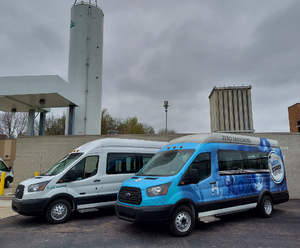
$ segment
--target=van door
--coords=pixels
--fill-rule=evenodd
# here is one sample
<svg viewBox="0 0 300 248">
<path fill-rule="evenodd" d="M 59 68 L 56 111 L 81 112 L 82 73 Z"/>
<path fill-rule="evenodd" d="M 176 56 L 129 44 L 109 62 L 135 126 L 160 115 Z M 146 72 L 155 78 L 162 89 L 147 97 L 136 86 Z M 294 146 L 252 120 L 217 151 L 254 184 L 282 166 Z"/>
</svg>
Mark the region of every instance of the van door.
<svg viewBox="0 0 300 248">
<path fill-rule="evenodd" d="M 107 154 L 107 158 L 106 165 L 101 168 L 103 171 L 101 179 L 102 185 L 102 190 L 99 195 L 101 202 L 117 201 L 117 194 L 120 188 L 123 181 L 134 175 L 138 171 L 140 166 L 138 158 L 134 152 L 123 153 L 117 152 L 111 152 Z"/>
<path fill-rule="evenodd" d="M 75 174 L 76 180 L 68 184 L 67 187 L 68 192 L 75 198 L 78 210 L 79 209 L 91 207 L 94 207 L 98 205 L 97 203 L 99 202 L 98 195 L 101 190 L 102 186 L 99 175 L 98 170 L 99 160 L 99 156 L 95 155 L 91 155 L 84 158 L 80 161 L 71 169 L 71 173 Z"/>
<path fill-rule="evenodd" d="M 203 152 L 199 154 L 198 154 L 191 164 L 190 168 L 195 169 L 198 171 L 199 177 L 200 179 L 198 185 L 197 183 L 198 191 L 198 196 L 199 194 L 198 201 L 195 203 L 211 202 L 218 199 L 221 195 L 222 193 L 219 188 L 218 186 L 218 182 L 216 180 L 216 173 L 212 162 L 211 153 L 209 152 Z"/>
</svg>

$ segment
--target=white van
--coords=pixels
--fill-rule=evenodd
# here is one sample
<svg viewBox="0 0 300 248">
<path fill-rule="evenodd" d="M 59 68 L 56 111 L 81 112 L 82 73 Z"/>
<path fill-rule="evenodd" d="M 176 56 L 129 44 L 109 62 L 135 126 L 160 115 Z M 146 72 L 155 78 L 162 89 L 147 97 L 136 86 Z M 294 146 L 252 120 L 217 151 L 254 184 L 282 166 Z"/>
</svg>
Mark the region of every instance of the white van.
<svg viewBox="0 0 300 248">
<path fill-rule="evenodd" d="M 12 183 L 14 178 L 14 175 L 10 167 L 8 167 L 2 159 L 1 157 L 0 159 L 0 182 L 1 180 L 1 176 L 2 172 L 5 172 L 5 180 L 4 187 L 7 188 L 9 187 L 10 183 Z"/>
<path fill-rule="evenodd" d="M 50 223 L 61 223 L 66 221 L 70 216 L 72 211 L 86 211 L 106 205 L 110 204 L 114 204 L 117 198 L 117 193 L 123 181 L 132 176 L 141 169 L 156 152 L 166 144 L 165 142 L 147 141 L 142 140 L 110 138 L 97 140 L 85 144 L 72 151 L 64 158 L 44 173 L 39 176 L 34 177 L 21 182 L 16 189 L 15 196 L 12 201 L 12 209 L 19 214 L 32 216 L 42 214 L 44 214 Z"/>
</svg>

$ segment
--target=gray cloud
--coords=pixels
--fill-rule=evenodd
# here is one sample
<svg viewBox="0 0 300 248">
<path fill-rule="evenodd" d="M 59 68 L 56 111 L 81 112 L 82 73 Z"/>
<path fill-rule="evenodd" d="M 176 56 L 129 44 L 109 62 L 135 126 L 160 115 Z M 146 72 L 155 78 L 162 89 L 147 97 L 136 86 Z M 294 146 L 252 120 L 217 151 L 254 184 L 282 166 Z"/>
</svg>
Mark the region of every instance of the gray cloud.
<svg viewBox="0 0 300 248">
<path fill-rule="evenodd" d="M 138 120 L 154 127 L 156 131 L 165 127 L 165 113 L 162 105 L 164 100 L 169 100 L 168 126 L 179 132 L 210 132 L 209 105 L 208 96 L 214 86 L 251 84 L 252 88 L 254 127 L 257 132 L 268 131 L 289 131 L 287 108 L 299 101 L 299 74 L 300 36 L 298 30 L 300 14 L 300 3 L 295 0 L 277 1 L 279 0 L 249 1 L 230 0 L 226 1 L 196 0 L 116 1 L 97 1 L 104 13 L 103 107 L 107 108 L 111 116 L 124 118 L 136 116 Z M 17 4 L 11 1 L 4 1 L 0 10 L 0 43 L 0 76 L 58 74 L 67 81 L 70 12 L 73 0 L 61 1 L 57 0 L 49 1 L 28 0 Z"/>
</svg>

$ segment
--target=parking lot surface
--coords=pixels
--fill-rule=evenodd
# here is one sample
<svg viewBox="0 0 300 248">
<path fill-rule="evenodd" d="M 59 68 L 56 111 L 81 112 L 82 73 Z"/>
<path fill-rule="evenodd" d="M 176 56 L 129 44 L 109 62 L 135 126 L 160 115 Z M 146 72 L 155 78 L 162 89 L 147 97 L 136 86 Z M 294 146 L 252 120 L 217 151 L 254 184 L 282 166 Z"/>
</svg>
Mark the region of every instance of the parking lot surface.
<svg viewBox="0 0 300 248">
<path fill-rule="evenodd" d="M 300 200 L 290 200 L 290 201 L 279 205 L 275 205 L 273 214 L 271 218 L 260 218 L 254 210 L 241 213 L 233 214 L 221 217 L 220 221 L 207 224 L 196 221 L 195 229 L 190 236 L 182 238 L 177 238 L 170 235 L 166 226 L 157 225 L 145 226 L 134 225 L 130 222 L 120 220 L 115 216 L 113 207 L 109 207 L 103 208 L 96 212 L 86 213 L 74 213 L 69 221 L 63 224 L 55 225 L 51 225 L 42 217 L 29 217 L 20 215 L 16 215 L 0 219 L 0 235 L 1 247 L 75 247 L 182 247 L 283 247 L 299 247 L 300 241 Z"/>
</svg>

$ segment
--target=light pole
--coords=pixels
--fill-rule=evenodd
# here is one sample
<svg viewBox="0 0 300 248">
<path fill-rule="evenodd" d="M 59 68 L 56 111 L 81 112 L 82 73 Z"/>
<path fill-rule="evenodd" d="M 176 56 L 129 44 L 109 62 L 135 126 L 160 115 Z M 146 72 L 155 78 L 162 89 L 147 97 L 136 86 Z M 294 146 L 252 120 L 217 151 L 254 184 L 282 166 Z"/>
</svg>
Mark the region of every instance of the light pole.
<svg viewBox="0 0 300 248">
<path fill-rule="evenodd" d="M 166 115 L 166 128 L 165 132 L 167 135 L 167 113 L 169 105 L 168 106 L 168 101 L 164 101 L 164 105 L 163 105 L 165 109 Z"/>
</svg>

